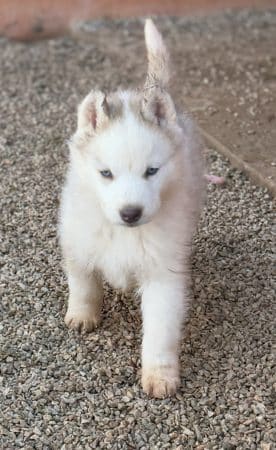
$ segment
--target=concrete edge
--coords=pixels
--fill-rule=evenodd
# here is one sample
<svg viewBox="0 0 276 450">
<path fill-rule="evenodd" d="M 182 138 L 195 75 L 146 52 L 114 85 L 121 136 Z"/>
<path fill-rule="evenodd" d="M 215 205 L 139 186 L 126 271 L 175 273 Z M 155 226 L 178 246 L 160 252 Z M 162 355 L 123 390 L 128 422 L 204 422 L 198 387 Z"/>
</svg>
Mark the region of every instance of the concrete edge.
<svg viewBox="0 0 276 450">
<path fill-rule="evenodd" d="M 257 184 L 267 189 L 272 195 L 274 198 L 276 195 L 276 185 L 274 181 L 271 181 L 266 178 L 252 166 L 244 161 L 236 155 L 227 147 L 203 129 L 199 127 L 200 132 L 208 144 L 214 148 L 217 152 L 228 158 L 230 162 L 235 168 L 239 169 L 248 175 L 250 179 L 251 179 Z"/>
</svg>

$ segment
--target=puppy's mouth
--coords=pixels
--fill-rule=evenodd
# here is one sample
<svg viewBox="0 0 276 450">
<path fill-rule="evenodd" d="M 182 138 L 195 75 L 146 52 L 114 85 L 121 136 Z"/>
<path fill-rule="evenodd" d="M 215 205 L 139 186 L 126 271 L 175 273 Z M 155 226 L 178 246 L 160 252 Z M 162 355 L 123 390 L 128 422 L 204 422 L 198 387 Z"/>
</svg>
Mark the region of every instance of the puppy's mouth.
<svg viewBox="0 0 276 450">
<path fill-rule="evenodd" d="M 144 218 L 136 222 L 130 223 L 123 222 L 123 221 L 118 223 L 118 225 L 122 226 L 126 228 L 137 228 L 146 224 L 151 221 L 150 217 L 149 219 Z"/>
<path fill-rule="evenodd" d="M 120 222 L 119 225 L 120 225 L 127 228 L 136 228 L 144 224 L 145 223 L 147 222 L 141 221 L 138 222 L 134 223 L 130 223 Z"/>
</svg>

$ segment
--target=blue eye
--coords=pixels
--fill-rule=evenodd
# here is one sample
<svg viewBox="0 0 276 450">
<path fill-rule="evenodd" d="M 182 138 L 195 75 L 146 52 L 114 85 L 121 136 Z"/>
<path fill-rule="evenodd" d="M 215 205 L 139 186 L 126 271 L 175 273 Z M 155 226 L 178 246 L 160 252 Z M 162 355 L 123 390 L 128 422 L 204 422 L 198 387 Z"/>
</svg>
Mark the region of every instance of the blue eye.
<svg viewBox="0 0 276 450">
<path fill-rule="evenodd" d="M 147 169 L 144 175 L 147 179 L 147 177 L 155 175 L 159 170 L 159 168 L 157 168 L 151 167 Z"/>
<path fill-rule="evenodd" d="M 109 170 L 103 170 L 101 171 L 100 172 L 100 173 L 103 177 L 111 179 L 113 179 L 113 175 L 111 171 Z"/>
</svg>

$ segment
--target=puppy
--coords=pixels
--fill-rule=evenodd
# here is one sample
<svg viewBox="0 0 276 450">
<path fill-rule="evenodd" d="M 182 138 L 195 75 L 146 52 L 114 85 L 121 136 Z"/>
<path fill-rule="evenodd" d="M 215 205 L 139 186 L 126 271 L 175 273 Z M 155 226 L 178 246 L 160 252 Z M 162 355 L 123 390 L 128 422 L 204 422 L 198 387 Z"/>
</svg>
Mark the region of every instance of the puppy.
<svg viewBox="0 0 276 450">
<path fill-rule="evenodd" d="M 203 197 L 203 167 L 201 155 L 202 144 L 194 124 L 187 114 L 181 115 L 177 114 L 173 101 L 166 89 L 169 79 L 169 57 L 161 36 L 150 19 L 145 23 L 145 36 L 148 58 L 148 71 L 143 89 L 119 91 L 107 95 L 100 91 L 91 91 L 79 105 L 77 129 L 70 141 L 70 164 L 62 196 L 60 215 L 60 237 L 69 289 L 69 299 L 65 322 L 72 329 L 91 331 L 100 324 L 104 279 L 116 288 L 125 290 L 134 283 L 142 297 L 143 334 L 142 355 L 142 385 L 145 392 L 159 398 L 174 394 L 180 382 L 178 356 L 182 325 L 188 305 L 189 263 L 192 236 L 198 219 Z"/>
</svg>

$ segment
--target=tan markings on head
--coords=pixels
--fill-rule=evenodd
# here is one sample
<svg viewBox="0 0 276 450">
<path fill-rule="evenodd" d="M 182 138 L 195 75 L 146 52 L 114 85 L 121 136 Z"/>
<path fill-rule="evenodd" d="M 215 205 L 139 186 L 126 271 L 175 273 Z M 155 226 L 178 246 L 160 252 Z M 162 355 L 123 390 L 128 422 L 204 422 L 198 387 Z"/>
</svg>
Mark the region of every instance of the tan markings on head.
<svg viewBox="0 0 276 450">
<path fill-rule="evenodd" d="M 119 118 L 122 117 L 123 111 L 123 105 L 122 101 L 119 96 L 118 93 L 112 93 L 110 94 L 105 96 L 102 103 L 103 112 L 109 120 L 114 120 Z"/>
</svg>

